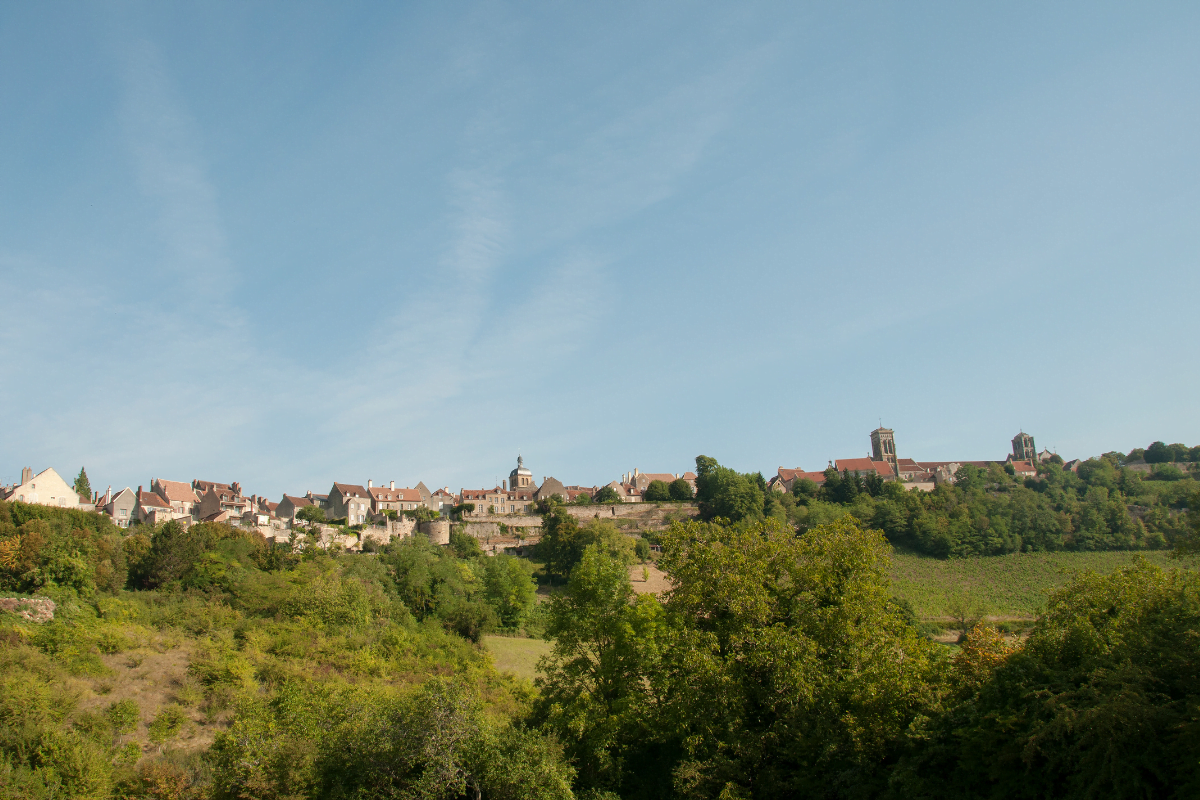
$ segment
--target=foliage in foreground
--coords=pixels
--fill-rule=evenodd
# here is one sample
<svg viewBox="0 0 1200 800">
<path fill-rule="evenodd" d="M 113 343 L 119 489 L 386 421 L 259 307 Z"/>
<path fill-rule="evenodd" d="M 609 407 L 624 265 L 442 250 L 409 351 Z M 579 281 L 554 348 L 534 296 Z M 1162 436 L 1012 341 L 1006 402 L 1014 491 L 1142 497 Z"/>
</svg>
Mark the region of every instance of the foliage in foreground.
<svg viewBox="0 0 1200 800">
<path fill-rule="evenodd" d="M 292 798 L 623 797 L 627 798 L 946 797 L 976 798 L 1192 797 L 1200 787 L 1200 577 L 1139 562 L 1102 577 L 1085 572 L 1053 597 L 1025 642 L 978 626 L 955 653 L 920 636 L 889 584 L 890 552 L 885 536 L 846 517 L 797 532 L 776 519 L 677 523 L 658 538 L 672 590 L 662 599 L 634 595 L 628 578 L 629 540 L 609 527 L 553 516 L 555 563 L 569 582 L 551 598 L 548 629 L 555 642 L 537 689 L 498 675 L 474 640 L 487 627 L 523 625 L 534 599 L 527 563 L 483 556 L 467 536 L 441 549 L 418 537 L 369 556 L 271 547 L 255 535 L 222 526 L 160 527 L 122 536 L 92 515 L 0 504 L 1 580 L 55 598 L 56 619 L 41 625 L 0 613 L 0 798 Z M 181 670 L 161 701 L 113 690 L 148 659 L 171 657 Z"/>
<path fill-rule="evenodd" d="M 1164 571 L 1141 561 L 1104 578 L 1086 572 L 1053 597 L 1026 644 L 980 626 L 965 638 L 957 657 L 921 638 L 888 592 L 888 549 L 881 535 L 844 520 L 812 529 L 799 537 L 771 520 L 750 525 L 676 524 L 664 538 L 663 566 L 676 586 L 662 604 L 647 596 L 632 601 L 626 572 L 592 547 L 572 572 L 567 591 L 554 601 L 550 630 L 557 640 L 546 662 L 535 717 L 561 739 L 578 766 L 580 785 L 630 798 L 943 797 L 1193 797 L 1200 782 L 1200 580 L 1191 570 Z"/>
</svg>

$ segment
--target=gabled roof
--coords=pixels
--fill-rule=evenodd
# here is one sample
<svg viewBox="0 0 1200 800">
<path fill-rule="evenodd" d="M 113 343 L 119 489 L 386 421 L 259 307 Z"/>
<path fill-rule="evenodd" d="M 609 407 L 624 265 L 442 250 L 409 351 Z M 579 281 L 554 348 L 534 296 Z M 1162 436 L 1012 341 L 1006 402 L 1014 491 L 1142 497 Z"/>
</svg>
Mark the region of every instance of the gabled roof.
<svg viewBox="0 0 1200 800">
<path fill-rule="evenodd" d="M 461 489 L 461 495 L 464 501 L 478 499 L 484 499 L 488 495 L 507 495 L 507 493 L 498 486 L 492 489 Z"/>
<path fill-rule="evenodd" d="M 157 479 L 157 482 L 161 489 L 162 493 L 167 500 L 179 502 L 198 502 L 198 498 L 190 483 Z"/>
<path fill-rule="evenodd" d="M 688 471 L 683 474 L 682 478 L 689 481 L 694 481 L 697 479 L 697 475 L 693 472 Z"/>
<path fill-rule="evenodd" d="M 848 470 L 854 472 L 876 472 L 880 475 L 886 477 L 894 474 L 890 464 L 884 461 L 874 461 L 870 458 L 856 458 L 852 459 L 844 459 L 835 461 L 835 468 L 840 472 L 844 470 Z"/>
<path fill-rule="evenodd" d="M 333 488 L 337 490 L 344 496 L 368 497 L 369 496 L 366 488 L 360 485 L 346 484 L 334 482 Z"/>
<path fill-rule="evenodd" d="M 197 479 L 192 482 L 194 487 L 200 494 L 205 494 L 209 489 L 214 488 L 220 491 L 232 492 L 232 484 L 224 484 L 216 482 L 201 480 Z"/>
<path fill-rule="evenodd" d="M 780 479 L 784 481 L 792 481 L 796 479 L 797 475 L 801 474 L 805 471 L 801 468 L 788 469 L 783 467 L 778 467 L 777 474 Z"/>
<path fill-rule="evenodd" d="M 168 509 L 170 508 L 170 503 L 155 492 L 149 492 L 143 491 L 137 494 L 137 500 L 139 504 L 144 507 L 154 507 Z"/>
<path fill-rule="evenodd" d="M 659 480 L 669 484 L 677 479 L 675 475 L 670 473 L 640 473 L 638 477 L 644 477 L 651 481 Z"/>
<path fill-rule="evenodd" d="M 285 494 L 282 499 L 288 501 L 296 508 L 313 505 L 312 501 L 305 497 L 289 496 Z"/>
<path fill-rule="evenodd" d="M 373 487 L 368 490 L 372 498 L 378 501 L 422 502 L 422 498 L 418 490 L 409 488 Z"/>
</svg>

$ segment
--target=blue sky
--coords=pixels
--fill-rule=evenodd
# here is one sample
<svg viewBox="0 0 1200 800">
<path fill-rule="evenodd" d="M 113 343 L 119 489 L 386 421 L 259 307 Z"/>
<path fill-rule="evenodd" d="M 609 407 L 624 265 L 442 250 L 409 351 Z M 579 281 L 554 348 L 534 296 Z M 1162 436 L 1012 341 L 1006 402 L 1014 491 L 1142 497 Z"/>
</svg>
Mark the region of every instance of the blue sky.
<svg viewBox="0 0 1200 800">
<path fill-rule="evenodd" d="M 1200 243 L 1200 6 L 1189 4 L 745 3 L 6 4 L 0 7 L 0 481 L 51 465 L 68 477 L 86 464 L 94 486 L 148 484 L 151 478 L 233 480 L 268 496 L 326 489 L 332 481 L 491 487 L 522 452 L 534 474 L 591 486 L 631 470 L 684 472 L 701 452 L 742 470 L 821 469 L 830 458 L 862 456 L 879 421 L 895 429 L 899 454 L 920 459 L 1002 458 L 1020 428 L 1069 458 L 1143 446 L 1155 439 L 1199 444 L 1197 315 Z"/>
</svg>

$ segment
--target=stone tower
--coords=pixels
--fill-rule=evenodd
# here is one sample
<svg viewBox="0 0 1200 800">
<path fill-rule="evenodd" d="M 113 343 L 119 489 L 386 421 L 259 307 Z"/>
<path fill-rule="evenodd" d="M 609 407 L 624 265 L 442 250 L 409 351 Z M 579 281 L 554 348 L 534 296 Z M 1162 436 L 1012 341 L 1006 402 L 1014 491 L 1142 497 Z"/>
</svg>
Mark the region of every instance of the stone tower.
<svg viewBox="0 0 1200 800">
<path fill-rule="evenodd" d="M 872 461 L 885 461 L 891 466 L 894 475 L 899 476 L 895 447 L 893 430 L 881 427 L 871 432 L 870 437 L 872 449 Z"/>
<path fill-rule="evenodd" d="M 1027 434 L 1022 431 L 1012 439 L 1013 460 L 1036 462 L 1037 458 L 1037 453 L 1033 437 Z"/>
<path fill-rule="evenodd" d="M 510 472 L 509 489 L 514 491 L 523 490 L 531 490 L 535 488 L 534 485 L 532 472 L 523 466 L 523 458 L 518 455 L 517 466 Z"/>
</svg>

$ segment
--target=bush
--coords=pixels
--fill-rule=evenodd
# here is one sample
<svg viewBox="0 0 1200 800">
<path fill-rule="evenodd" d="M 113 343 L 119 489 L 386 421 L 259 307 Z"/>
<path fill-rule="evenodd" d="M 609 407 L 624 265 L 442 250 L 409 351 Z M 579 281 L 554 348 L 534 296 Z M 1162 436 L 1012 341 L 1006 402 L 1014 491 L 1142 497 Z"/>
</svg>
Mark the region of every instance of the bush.
<svg viewBox="0 0 1200 800">
<path fill-rule="evenodd" d="M 651 550 L 650 543 L 644 538 L 638 538 L 635 544 L 635 555 L 639 562 L 644 562 L 650 558 Z"/>
<path fill-rule="evenodd" d="M 185 711 L 179 705 L 171 704 L 162 708 L 148 726 L 150 741 L 155 744 L 161 744 L 178 735 L 187 719 Z"/>
</svg>

